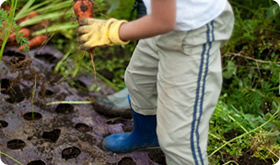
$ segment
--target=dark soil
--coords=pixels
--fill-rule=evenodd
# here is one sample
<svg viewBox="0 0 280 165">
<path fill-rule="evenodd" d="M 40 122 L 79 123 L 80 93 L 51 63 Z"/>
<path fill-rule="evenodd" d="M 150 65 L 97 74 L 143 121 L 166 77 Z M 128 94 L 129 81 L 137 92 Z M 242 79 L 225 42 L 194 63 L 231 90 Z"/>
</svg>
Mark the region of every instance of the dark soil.
<svg viewBox="0 0 280 165">
<path fill-rule="evenodd" d="M 224 136 L 227 141 L 228 141 L 234 138 L 235 137 L 239 136 L 241 133 L 238 132 L 233 130 L 231 130 L 226 133 L 224 133 Z"/>
<path fill-rule="evenodd" d="M 243 152 L 243 155 L 238 159 L 238 163 L 241 165 L 271 165 L 274 163 L 270 160 L 266 160 L 268 161 L 258 159 L 254 157 L 251 156 L 254 155 L 249 152 Z"/>
<path fill-rule="evenodd" d="M 274 163 L 270 160 L 261 160 L 257 158 L 253 157 L 253 154 L 251 150 L 246 150 L 242 151 L 242 156 L 241 156 L 238 158 L 235 157 L 230 155 L 230 154 L 225 151 L 222 151 L 222 154 L 225 160 L 235 160 L 233 161 L 238 162 L 239 165 L 271 165 Z M 224 134 L 225 139 L 228 141 L 234 138 L 235 137 L 239 136 L 241 133 L 237 131 L 233 130 L 230 130 L 230 131 Z M 220 163 L 223 164 L 223 162 Z M 220 152 L 219 154 L 221 154 Z"/>
<path fill-rule="evenodd" d="M 83 76 L 81 82 L 85 82 L 84 86 L 88 88 L 94 83 L 102 87 L 100 92 L 84 92 L 80 95 L 81 92 L 76 89 L 71 87 L 62 77 L 53 73 L 52 69 L 55 65 L 64 55 L 49 45 L 45 47 L 32 50 L 27 54 L 12 48 L 6 49 L 2 62 L 0 62 L 0 83 L 1 87 L 0 98 L 0 151 L 9 155 L 26 165 L 154 165 L 165 164 L 163 152 L 156 150 L 151 151 L 135 152 L 124 154 L 116 154 L 102 149 L 102 140 L 108 135 L 115 133 L 124 132 L 124 130 L 131 130 L 132 120 L 127 118 L 123 118 L 117 122 L 108 122 L 112 119 L 95 111 L 92 105 L 71 105 L 67 104 L 49 105 L 45 105 L 50 102 L 63 100 L 74 101 L 86 101 L 86 97 L 99 97 L 115 92 L 100 80 L 94 81 L 94 77 L 87 76 Z M 2 156 L 3 162 L 9 165 L 19 165 L 8 157 Z"/>
</svg>

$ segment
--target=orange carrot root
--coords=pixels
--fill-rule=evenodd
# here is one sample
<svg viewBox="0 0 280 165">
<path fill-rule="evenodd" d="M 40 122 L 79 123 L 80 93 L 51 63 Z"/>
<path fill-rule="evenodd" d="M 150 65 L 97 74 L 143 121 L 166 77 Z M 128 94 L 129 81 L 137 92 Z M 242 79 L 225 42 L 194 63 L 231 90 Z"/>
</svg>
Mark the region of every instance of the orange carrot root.
<svg viewBox="0 0 280 165">
<path fill-rule="evenodd" d="M 94 17 L 94 11 L 92 2 L 89 0 L 74 0 L 75 4 L 74 2 L 73 8 L 78 21 L 80 22 L 82 19 L 86 18 L 90 18 Z M 88 51 L 90 55 L 94 74 L 95 76 L 95 81 L 96 79 L 96 70 L 94 62 L 94 49 Z"/>
<path fill-rule="evenodd" d="M 8 39 L 8 45 L 10 46 L 14 46 L 18 44 L 16 41 L 16 33 L 11 33 Z M 27 28 L 23 28 L 19 30 L 19 33 L 23 33 L 23 37 L 29 39 L 30 35 L 31 35 L 31 31 Z"/>
<path fill-rule="evenodd" d="M 90 18 L 94 17 L 94 11 L 92 2 L 89 0 L 74 0 L 75 4 L 74 2 L 73 8 L 78 21 L 80 21 L 85 18 Z"/>
<path fill-rule="evenodd" d="M 95 80 L 96 80 L 96 70 L 94 62 L 94 50 L 93 48 L 90 52 L 91 62 L 93 69 L 94 74 L 95 78 L 94 76 Z"/>
<path fill-rule="evenodd" d="M 33 38 L 30 40 L 28 45 L 27 45 L 30 49 L 40 46 L 44 45 L 48 40 L 48 37 L 45 35 L 41 35 L 37 36 Z M 22 45 L 19 49 L 20 49 L 22 52 L 24 47 Z"/>
</svg>

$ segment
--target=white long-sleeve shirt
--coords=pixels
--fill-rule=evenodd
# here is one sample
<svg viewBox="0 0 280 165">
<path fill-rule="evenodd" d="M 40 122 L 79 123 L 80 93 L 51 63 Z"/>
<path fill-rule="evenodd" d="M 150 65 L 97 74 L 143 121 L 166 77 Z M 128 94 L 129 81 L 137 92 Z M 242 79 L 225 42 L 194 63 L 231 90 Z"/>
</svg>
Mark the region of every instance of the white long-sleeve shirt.
<svg viewBox="0 0 280 165">
<path fill-rule="evenodd" d="M 175 30 L 182 31 L 186 31 L 198 28 L 208 23 L 220 15 L 226 6 L 227 0 L 176 0 L 176 25 Z M 147 13 L 150 14 L 151 12 L 151 0 L 143 0 L 147 9 Z"/>
</svg>

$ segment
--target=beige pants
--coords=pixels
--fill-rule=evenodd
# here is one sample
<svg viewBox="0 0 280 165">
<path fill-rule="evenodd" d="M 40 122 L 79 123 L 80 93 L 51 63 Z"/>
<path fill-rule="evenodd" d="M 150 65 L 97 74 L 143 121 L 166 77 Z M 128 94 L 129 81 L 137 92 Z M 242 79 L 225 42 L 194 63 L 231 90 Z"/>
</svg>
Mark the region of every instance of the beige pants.
<svg viewBox="0 0 280 165">
<path fill-rule="evenodd" d="M 172 31 L 168 33 L 151 38 L 139 41 L 125 74 L 125 82 L 129 92 L 133 109 L 138 113 L 145 115 L 157 115 L 157 133 L 161 149 L 165 152 L 166 160 L 168 165 L 208 165 L 207 152 L 207 145 L 209 125 L 209 121 L 214 110 L 219 96 L 222 84 L 222 77 L 220 48 L 223 42 L 229 39 L 232 32 L 234 19 L 232 10 L 229 3 L 224 11 L 219 17 L 198 29 L 184 32 L 180 31 Z"/>
</svg>

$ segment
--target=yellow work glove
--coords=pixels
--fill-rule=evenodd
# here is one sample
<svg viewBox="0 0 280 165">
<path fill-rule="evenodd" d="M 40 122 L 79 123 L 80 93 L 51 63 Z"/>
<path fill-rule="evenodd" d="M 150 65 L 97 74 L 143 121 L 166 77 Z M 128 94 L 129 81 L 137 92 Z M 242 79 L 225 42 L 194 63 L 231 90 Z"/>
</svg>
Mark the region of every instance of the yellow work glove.
<svg viewBox="0 0 280 165">
<path fill-rule="evenodd" d="M 126 44 L 129 42 L 127 41 L 122 41 L 119 36 L 119 31 L 121 24 L 122 24 L 128 21 L 112 19 L 106 20 L 104 20 L 91 18 L 87 18 L 80 21 L 80 26 L 77 30 L 79 34 L 79 42 L 81 43 L 82 49 L 84 49 L 88 50 L 95 47 L 104 46 L 109 46 L 121 44 Z"/>
</svg>

